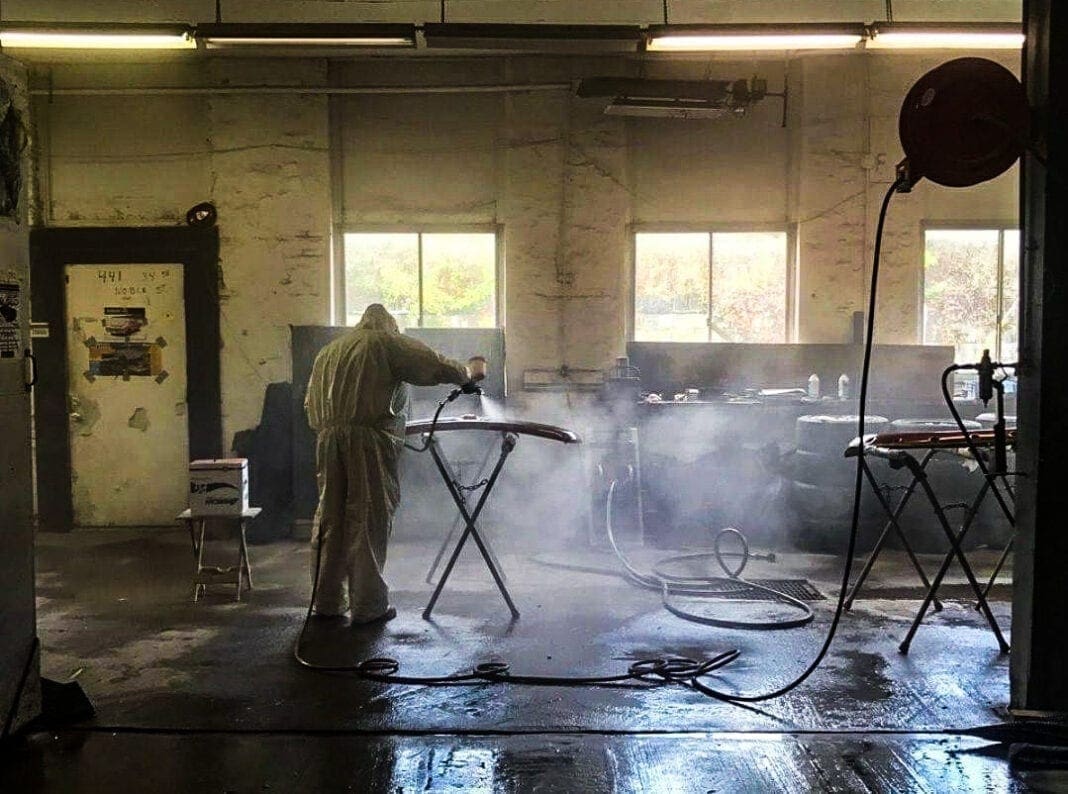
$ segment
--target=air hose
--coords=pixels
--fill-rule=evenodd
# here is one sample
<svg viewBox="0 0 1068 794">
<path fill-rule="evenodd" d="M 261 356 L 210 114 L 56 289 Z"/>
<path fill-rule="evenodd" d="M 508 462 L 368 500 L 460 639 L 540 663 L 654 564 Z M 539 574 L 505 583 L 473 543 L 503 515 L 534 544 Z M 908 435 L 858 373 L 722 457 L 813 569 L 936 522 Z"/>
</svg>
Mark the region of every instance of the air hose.
<svg viewBox="0 0 1068 794">
<path fill-rule="evenodd" d="M 1013 512 L 1007 503 L 996 482 L 996 476 L 992 475 L 984 457 L 976 445 L 971 433 L 960 414 L 951 396 L 948 384 L 949 377 L 953 372 L 963 369 L 969 369 L 973 367 L 954 364 L 944 370 L 941 377 L 941 389 L 944 401 L 952 417 L 963 435 L 970 454 L 977 464 L 981 473 L 990 484 L 990 488 L 1008 520 L 1014 526 Z M 1006 488 L 1012 497 L 1012 493 L 1006 482 Z M 1012 368 L 1016 365 L 1008 364 L 1004 367 Z"/>
<path fill-rule="evenodd" d="M 323 543 L 321 538 L 317 548 L 312 592 L 301 628 L 293 648 L 294 660 L 304 668 L 323 673 L 351 674 L 360 679 L 389 684 L 433 686 L 460 686 L 492 683 L 543 686 L 622 686 L 628 683 L 647 686 L 680 685 L 703 691 L 707 689 L 700 679 L 716 672 L 739 657 L 739 651 L 730 648 L 702 661 L 683 657 L 654 657 L 637 660 L 629 665 L 624 673 L 604 676 L 538 676 L 513 674 L 508 663 L 500 661 L 482 662 L 469 671 L 437 676 L 414 676 L 400 675 L 400 662 L 388 657 L 373 657 L 352 665 L 328 665 L 311 662 L 303 656 L 302 647 L 312 615 L 320 581 Z M 420 447 L 404 444 L 408 448 L 421 453 L 429 449 L 440 413 L 449 400 L 445 399 L 440 402 L 432 420 L 430 429 Z"/>
<path fill-rule="evenodd" d="M 312 616 L 320 578 L 323 542 L 319 542 L 317 550 L 312 593 L 302 627 L 293 648 L 294 660 L 304 668 L 323 673 L 349 673 L 360 679 L 389 684 L 432 686 L 466 686 L 490 683 L 544 686 L 621 686 L 629 683 L 648 686 L 683 685 L 704 692 L 707 688 L 699 679 L 714 673 L 737 658 L 740 652 L 731 648 L 702 661 L 683 657 L 655 657 L 637 660 L 629 665 L 624 673 L 604 676 L 537 676 L 512 674 L 509 663 L 499 661 L 482 662 L 469 671 L 437 676 L 414 676 L 400 675 L 400 662 L 388 657 L 375 657 L 363 660 L 354 665 L 328 665 L 311 662 L 303 656 L 302 645 Z"/>
<path fill-rule="evenodd" d="M 453 396 L 458 393 L 454 391 L 450 396 L 440 401 L 432 418 L 429 431 L 425 435 L 422 446 L 415 446 L 405 442 L 404 447 L 415 452 L 424 452 L 428 450 L 432 441 L 441 414 L 446 405 L 452 400 Z"/>
<path fill-rule="evenodd" d="M 381 683 L 443 686 L 501 683 L 554 686 L 617 686 L 627 682 L 651 685 L 677 684 L 686 686 L 715 699 L 738 704 L 762 702 L 783 696 L 805 682 L 823 662 L 833 642 L 844 611 L 844 605 L 851 577 L 860 519 L 864 452 L 862 444 L 857 459 L 851 525 L 839 593 L 831 622 L 819 651 L 803 671 L 788 683 L 768 691 L 756 693 L 733 693 L 712 688 L 701 680 L 738 658 L 739 652 L 733 649 L 721 652 L 705 660 L 696 660 L 679 657 L 660 657 L 640 660 L 631 664 L 625 673 L 600 677 L 592 676 L 556 677 L 512 675 L 508 663 L 494 661 L 478 665 L 472 671 L 440 676 L 399 676 L 400 664 L 394 659 L 379 657 L 365 660 L 354 665 L 322 665 L 310 662 L 302 656 L 301 645 L 313 612 L 321 565 L 322 543 L 318 546 L 313 592 L 304 621 L 293 650 L 295 660 L 306 668 L 322 672 L 350 673 L 360 678 Z M 865 430 L 867 400 L 872 352 L 882 240 L 889 203 L 903 183 L 899 180 L 890 185 L 881 203 L 876 231 L 869 294 L 858 404 L 858 436 L 863 437 Z M 429 448 L 429 437 L 423 448 Z"/>
<path fill-rule="evenodd" d="M 614 536 L 612 516 L 614 499 L 618 481 L 614 480 L 609 485 L 606 503 L 606 533 L 610 546 L 625 570 L 627 579 L 638 586 L 660 592 L 664 609 L 684 620 L 705 625 L 734 629 L 767 630 L 796 628 L 809 624 L 815 616 L 808 604 L 786 593 L 740 578 L 749 560 L 748 542 L 740 531 L 731 527 L 722 529 L 715 537 L 713 551 L 679 555 L 660 560 L 648 575 L 637 570 L 620 549 Z M 730 620 L 691 613 L 672 603 L 671 596 L 709 597 L 738 594 L 747 591 L 771 596 L 776 600 L 802 612 L 801 616 L 795 618 L 758 621 Z M 692 576 L 688 577 L 668 574 L 663 569 L 668 566 L 715 558 L 726 577 Z M 740 562 L 732 570 L 727 563 L 721 545 L 727 537 L 737 538 L 742 546 Z"/>
</svg>

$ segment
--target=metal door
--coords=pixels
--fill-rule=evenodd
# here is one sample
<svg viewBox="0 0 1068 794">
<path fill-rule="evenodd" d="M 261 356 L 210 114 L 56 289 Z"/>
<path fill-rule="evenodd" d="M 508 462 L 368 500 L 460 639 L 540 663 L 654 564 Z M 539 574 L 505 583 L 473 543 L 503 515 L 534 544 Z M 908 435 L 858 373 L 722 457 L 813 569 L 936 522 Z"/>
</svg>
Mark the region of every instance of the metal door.
<svg viewBox="0 0 1068 794">
<path fill-rule="evenodd" d="M 29 351 L 29 314 L 28 275 L 25 232 L 12 224 L 0 221 L 0 438 L 0 534 L 0 580 L 3 592 L 0 596 L 0 723 L 12 731 L 34 715 L 39 704 L 39 686 L 37 680 L 37 655 L 33 645 L 35 633 L 33 539 L 31 516 L 33 485 L 32 477 L 29 386 L 35 376 Z M 8 722 L 13 703 L 17 703 L 14 719 Z"/>
<path fill-rule="evenodd" d="M 74 524 L 81 526 L 145 526 L 170 524 L 185 505 L 188 486 L 188 445 L 185 311 L 182 264 L 72 264 L 65 267 L 69 420 Z"/>
<path fill-rule="evenodd" d="M 29 128 L 25 69 L 0 54 L 0 183 L 0 740 L 38 714 L 40 705 L 39 654 L 36 639 L 34 584 L 34 542 L 32 521 L 33 481 L 31 442 L 30 389 L 34 376 L 29 337 L 30 296 L 29 291 L 28 228 L 26 184 L 32 180 L 29 153 L 18 145 L 19 135 L 11 132 Z"/>
</svg>

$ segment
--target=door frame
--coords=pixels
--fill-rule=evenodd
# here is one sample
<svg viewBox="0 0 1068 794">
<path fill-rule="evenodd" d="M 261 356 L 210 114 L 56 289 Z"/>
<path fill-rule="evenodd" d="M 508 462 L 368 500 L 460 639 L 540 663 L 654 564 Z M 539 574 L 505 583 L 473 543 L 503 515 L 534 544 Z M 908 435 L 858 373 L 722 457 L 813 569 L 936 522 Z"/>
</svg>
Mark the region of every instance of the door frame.
<svg viewBox="0 0 1068 794">
<path fill-rule="evenodd" d="M 42 530 L 67 532 L 74 528 L 69 425 L 65 269 L 68 264 L 159 264 L 180 263 L 183 267 L 186 344 L 187 392 L 187 419 L 190 459 L 218 458 L 222 451 L 218 264 L 219 237 L 217 228 L 177 227 L 66 227 L 33 229 L 30 234 L 31 300 L 33 322 L 47 323 L 48 335 L 31 339 L 41 376 L 34 390 L 38 522 Z"/>
</svg>

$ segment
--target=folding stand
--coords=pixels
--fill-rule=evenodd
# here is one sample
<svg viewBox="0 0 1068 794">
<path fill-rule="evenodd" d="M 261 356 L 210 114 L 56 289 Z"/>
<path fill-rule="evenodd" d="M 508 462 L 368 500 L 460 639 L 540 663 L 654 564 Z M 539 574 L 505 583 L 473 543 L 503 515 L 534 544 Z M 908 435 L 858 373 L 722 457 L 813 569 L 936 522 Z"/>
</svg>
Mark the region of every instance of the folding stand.
<svg viewBox="0 0 1068 794">
<path fill-rule="evenodd" d="M 243 587 L 246 583 L 249 590 L 253 589 L 253 584 L 246 537 L 247 525 L 261 513 L 261 507 L 245 508 L 241 514 L 218 516 L 194 516 L 189 508 L 185 510 L 176 518 L 185 524 L 189 533 L 195 562 L 193 581 L 193 600 L 195 604 L 208 584 L 236 584 L 235 600 L 240 601 Z M 207 566 L 203 564 L 206 530 L 206 524 L 209 519 L 232 525 L 236 523 L 238 560 L 236 566 Z M 199 533 L 193 526 L 199 522 Z"/>
<path fill-rule="evenodd" d="M 455 467 L 449 466 L 447 459 L 445 462 L 450 472 L 450 479 L 454 482 L 461 493 L 470 493 L 486 485 L 486 480 L 481 479 L 489 462 L 493 449 L 492 445 L 487 445 L 485 453 L 472 480 L 472 484 L 467 486 L 462 485 L 461 467 L 464 463 L 457 463 Z M 456 517 L 450 530 L 440 546 L 430 567 L 425 578 L 425 583 L 433 585 L 436 572 L 464 521 L 464 516 L 461 514 Z M 508 580 L 487 536 L 482 538 L 503 579 Z"/>
<path fill-rule="evenodd" d="M 520 614 L 510 596 L 494 558 L 479 531 L 476 523 L 506 461 L 517 444 L 517 438 L 514 434 L 503 432 L 500 455 L 490 475 L 483 484 L 474 484 L 474 488 L 482 487 L 482 491 L 474 510 L 469 512 L 460 484 L 455 479 L 438 441 L 433 437 L 428 438 L 428 447 L 440 474 L 465 524 L 465 528 L 459 538 L 437 584 L 429 602 L 423 612 L 423 619 L 429 619 L 444 586 L 451 573 L 468 537 L 472 537 L 508 607 L 513 619 L 518 619 Z"/>
<path fill-rule="evenodd" d="M 968 506 L 966 517 L 956 534 L 947 521 L 944 507 L 940 504 L 927 476 L 926 466 L 937 451 L 955 450 L 967 445 L 964 436 L 951 432 L 892 434 L 855 439 L 846 450 L 846 457 L 861 455 L 861 464 L 890 517 L 890 521 L 847 600 L 850 605 L 856 598 L 862 583 L 870 571 L 892 525 L 904 541 L 904 534 L 897 521 L 907 501 L 918 486 L 923 490 L 951 547 L 930 584 L 906 542 L 906 548 L 927 589 L 926 595 L 905 639 L 898 648 L 907 655 L 913 638 L 929 607 L 934 603 L 938 609 L 937 592 L 954 558 L 958 561 L 977 599 L 976 608 L 983 613 L 1003 653 L 1008 652 L 1009 647 L 987 602 L 987 596 L 1008 552 L 1007 548 L 986 589 L 981 589 L 961 547 L 984 499 L 992 489 L 1000 497 L 993 480 L 999 476 L 1005 478 L 1004 474 L 989 475 L 973 501 Z M 879 491 L 863 458 L 868 455 L 887 459 L 893 468 L 907 467 L 913 478 L 897 508 L 892 510 Z M 987 431 L 975 431 L 969 435 L 977 445 L 989 446 L 992 441 Z M 1014 518 L 1003 499 L 999 498 L 999 502 L 1010 524 L 1014 524 Z M 921 462 L 909 453 L 908 449 L 925 449 L 926 453 Z M 862 456 L 860 446 L 862 442 L 864 447 Z"/>
<path fill-rule="evenodd" d="M 520 615 L 505 585 L 499 564 L 477 526 L 477 522 L 507 459 L 518 443 L 518 435 L 524 434 L 569 444 L 581 442 L 578 435 L 566 429 L 537 423 L 487 420 L 472 416 L 434 421 L 425 420 L 408 423 L 406 435 L 422 435 L 445 485 L 459 512 L 464 528 L 452 552 L 423 614 L 424 620 L 429 618 L 468 538 L 473 539 L 509 609 L 513 620 L 518 619 Z M 461 485 L 437 441 L 436 433 L 457 430 L 498 431 L 501 435 L 500 455 L 490 474 L 486 479 L 467 486 Z M 482 489 L 474 510 L 469 511 L 464 491 Z M 439 558 L 450 541 L 447 537 Z M 431 576 L 438 565 L 436 560 L 431 570 Z"/>
<path fill-rule="evenodd" d="M 863 472 L 879 502 L 886 512 L 889 518 L 867 560 L 844 603 L 844 609 L 850 610 L 861 589 L 889 537 L 891 530 L 895 532 L 916 571 L 925 589 L 930 589 L 931 584 L 899 523 L 899 519 L 915 491 L 919 480 L 914 477 L 904 491 L 896 506 L 892 508 L 863 456 L 860 463 Z M 930 461 L 938 451 L 933 449 L 927 452 L 919 464 L 920 470 L 925 470 Z M 857 447 L 851 445 L 846 451 L 846 457 L 857 457 Z M 942 610 L 942 603 L 936 599 L 932 602 L 936 611 Z"/>
<path fill-rule="evenodd" d="M 926 477 L 922 477 L 921 483 L 935 511 L 951 545 L 930 587 L 904 640 L 898 648 L 902 653 L 907 654 L 913 638 L 954 558 L 957 558 L 977 598 L 976 608 L 982 612 L 997 640 L 1001 653 L 1009 653 L 1010 647 L 1002 634 L 998 624 L 989 607 L 987 596 L 990 588 L 981 591 L 962 549 L 961 545 L 969 530 L 983 500 L 992 486 L 993 476 L 985 479 L 982 487 L 969 509 L 964 522 L 958 533 L 953 533 Z"/>
</svg>

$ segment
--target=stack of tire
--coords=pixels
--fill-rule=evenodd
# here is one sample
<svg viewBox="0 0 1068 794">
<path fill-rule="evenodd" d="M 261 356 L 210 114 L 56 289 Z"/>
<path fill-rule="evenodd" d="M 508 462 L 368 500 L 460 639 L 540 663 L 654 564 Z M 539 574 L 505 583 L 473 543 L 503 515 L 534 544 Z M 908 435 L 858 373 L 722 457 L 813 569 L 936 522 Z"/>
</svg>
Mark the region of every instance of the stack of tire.
<svg viewBox="0 0 1068 794">
<path fill-rule="evenodd" d="M 926 468 L 928 480 L 939 503 L 943 505 L 969 503 L 975 498 L 983 483 L 982 475 L 970 460 L 947 451 L 937 453 Z M 918 553 L 943 553 L 949 549 L 949 543 L 939 520 L 921 486 L 917 486 L 899 522 L 913 550 Z M 951 419 L 898 419 L 891 423 L 890 432 L 960 432 L 958 425 Z M 983 542 L 980 524 L 971 528 L 962 547 L 966 549 L 974 548 Z M 964 520 L 966 510 L 955 508 L 945 512 L 951 528 L 956 532 Z M 891 476 L 892 485 L 906 486 L 912 477 L 907 469 L 900 469 Z M 976 421 L 964 420 L 967 430 L 979 430 L 983 426 Z M 991 506 L 997 507 L 991 494 L 982 512 L 988 512 Z M 891 535 L 890 545 L 896 548 L 901 546 L 896 535 Z M 921 461 L 926 452 L 916 449 L 912 454 Z M 893 506 L 900 497 L 901 493 L 893 493 L 890 500 Z"/>
<path fill-rule="evenodd" d="M 856 473 L 856 459 L 843 456 L 846 448 L 857 436 L 859 417 L 854 415 L 806 415 L 798 418 L 795 433 L 796 451 L 791 469 L 790 501 L 796 523 L 792 543 L 798 550 L 816 553 L 844 554 L 847 549 L 851 527 Z M 856 548 L 857 553 L 871 551 L 885 520 L 885 515 L 866 481 L 862 490 L 861 515 Z M 878 433 L 888 428 L 889 419 L 879 416 L 866 416 L 865 434 Z M 882 481 L 890 471 L 884 460 L 869 458 L 868 462 L 878 480 Z"/>
</svg>

